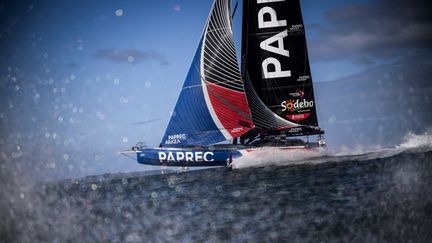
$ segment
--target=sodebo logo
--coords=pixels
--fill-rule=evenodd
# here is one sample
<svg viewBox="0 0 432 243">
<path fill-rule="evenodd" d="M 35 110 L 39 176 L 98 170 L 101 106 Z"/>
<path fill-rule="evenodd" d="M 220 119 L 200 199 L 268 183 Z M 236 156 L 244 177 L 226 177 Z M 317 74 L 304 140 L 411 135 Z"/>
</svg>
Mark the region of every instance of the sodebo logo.
<svg viewBox="0 0 432 243">
<path fill-rule="evenodd" d="M 313 101 L 309 101 L 305 99 L 301 100 L 292 100 L 284 101 L 281 103 L 282 111 L 286 111 L 287 110 L 291 112 L 292 112 L 305 109 L 312 108 L 314 107 L 314 103 Z"/>
<path fill-rule="evenodd" d="M 167 152 L 169 153 L 163 152 L 159 152 L 158 155 L 160 163 L 165 162 L 213 162 L 214 160 L 214 153 L 212 152 Z"/>
</svg>

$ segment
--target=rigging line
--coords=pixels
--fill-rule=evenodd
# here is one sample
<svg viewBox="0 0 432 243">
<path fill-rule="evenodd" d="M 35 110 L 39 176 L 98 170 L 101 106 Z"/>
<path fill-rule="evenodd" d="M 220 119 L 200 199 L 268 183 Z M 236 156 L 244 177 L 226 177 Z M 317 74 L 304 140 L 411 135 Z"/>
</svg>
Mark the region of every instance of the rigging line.
<svg viewBox="0 0 432 243">
<path fill-rule="evenodd" d="M 229 27 L 222 27 L 218 28 L 214 28 L 210 29 L 209 27 L 209 31 L 208 29 L 207 33 L 210 33 L 222 31 L 226 32 L 226 29 Z"/>
<path fill-rule="evenodd" d="M 216 12 L 214 16 L 212 16 L 214 21 L 211 21 L 210 25 L 209 26 L 209 30 L 213 30 L 213 29 L 225 32 L 226 34 L 226 35 L 230 36 L 233 34 L 232 27 L 228 18 L 229 18 L 229 14 L 217 13 Z"/>
<path fill-rule="evenodd" d="M 223 6 L 222 7 L 220 3 L 215 6 L 215 10 L 212 14 L 210 22 L 214 29 L 227 28 L 227 27 L 223 22 L 223 20 L 221 20 L 221 14 Z"/>
<path fill-rule="evenodd" d="M 238 66 L 237 60 L 233 58 L 228 55 L 224 55 L 228 53 L 222 48 L 218 48 L 207 46 L 206 45 L 205 51 L 204 49 L 205 54 L 209 56 L 213 60 L 219 59 L 220 60 L 224 62 L 220 64 L 222 64 L 227 67 L 231 67 L 231 71 L 240 75 L 240 73 L 237 69 L 233 68 Z M 208 40 L 210 41 L 206 44 L 212 44 L 209 42 L 213 40 Z"/>
<path fill-rule="evenodd" d="M 235 55 L 235 47 L 233 43 L 234 42 L 232 38 L 231 39 L 231 34 L 230 34 L 226 32 L 223 34 L 222 34 L 215 32 L 210 33 L 210 31 L 207 36 L 208 36 L 208 38 L 212 40 L 213 44 L 212 42 L 211 45 L 212 47 L 219 46 L 228 52 L 227 55 L 229 55 L 234 59 L 236 60 L 237 59 Z"/>
<path fill-rule="evenodd" d="M 235 50 L 234 45 L 234 41 L 232 36 L 233 34 L 222 29 L 217 29 L 207 32 L 210 37 L 215 38 L 219 41 L 217 43 L 221 42 L 225 44 L 223 45 L 229 45 L 230 48 L 234 50 Z"/>
<path fill-rule="evenodd" d="M 208 81 L 215 84 L 222 84 L 222 86 L 231 87 L 231 89 L 234 89 L 238 91 L 244 91 L 244 90 L 240 84 L 239 81 L 241 80 L 233 78 L 228 79 L 216 74 L 209 73 L 206 71 L 205 70 L 205 75 L 206 81 Z"/>
<path fill-rule="evenodd" d="M 237 65 L 226 63 L 224 59 L 218 58 L 220 59 L 216 59 L 218 54 L 214 55 L 210 54 L 212 53 L 205 52 L 206 55 L 204 56 L 205 62 L 206 60 L 205 65 L 209 66 L 211 68 L 207 71 L 215 70 L 219 70 L 218 71 L 226 74 L 231 77 L 233 77 L 237 79 L 240 79 L 240 73 L 236 70 L 231 67 L 235 66 Z M 220 66 L 215 66 L 215 65 L 219 65 Z"/>
<path fill-rule="evenodd" d="M 225 1 L 222 3 L 220 3 L 218 10 L 215 14 L 215 20 L 219 26 L 226 28 L 224 29 L 229 29 L 231 26 L 226 23 L 226 17 L 229 16 L 229 8 L 228 3 L 230 2 Z"/>
<path fill-rule="evenodd" d="M 231 1 L 227 1 L 225 10 L 222 17 L 223 17 L 223 20 L 226 26 L 228 26 L 228 30 L 229 30 L 231 34 L 233 33 L 232 28 L 231 8 Z"/>
<path fill-rule="evenodd" d="M 223 75 L 221 76 L 226 76 L 230 79 L 233 79 L 238 80 L 238 84 L 240 84 L 241 80 L 240 82 L 241 77 L 240 74 L 233 72 L 232 69 L 227 66 L 224 66 L 219 60 L 215 61 L 211 60 L 211 57 L 205 56 L 204 58 L 206 62 L 204 65 L 210 69 L 206 70 L 205 69 L 206 73 L 216 74 L 214 72 L 221 74 Z M 215 65 L 222 65 L 219 67 L 215 67 Z"/>
<path fill-rule="evenodd" d="M 237 83 L 239 86 L 241 77 L 235 73 L 230 73 L 225 70 L 224 70 L 221 68 L 217 68 L 212 65 L 214 65 L 218 63 L 213 63 L 209 62 L 211 63 L 205 63 L 204 66 L 210 69 L 206 70 L 205 69 L 206 75 L 209 74 L 210 74 L 214 76 L 218 76 L 218 78 L 222 78 L 222 80 L 218 80 L 221 82 L 222 81 L 228 81 L 233 80 L 236 84 Z M 208 61 L 208 59 L 209 58 L 205 57 L 205 60 Z M 235 81 L 239 80 L 236 82 Z"/>
<path fill-rule="evenodd" d="M 215 9 L 216 10 L 213 14 L 213 16 L 216 22 L 219 26 L 227 26 L 224 21 L 223 18 L 226 14 L 228 9 L 228 3 L 225 1 L 219 1 Z"/>
<path fill-rule="evenodd" d="M 226 67 L 231 67 L 231 69 L 232 72 L 237 73 L 240 75 L 240 73 L 237 69 L 233 68 L 232 67 L 234 67 L 238 66 L 237 60 L 229 57 L 228 55 L 223 55 L 226 54 L 225 50 L 220 49 L 222 48 L 217 48 L 206 46 L 205 50 L 203 51 L 213 60 L 219 59 L 224 63 L 219 63 Z M 207 43 L 210 44 L 210 43 L 211 42 Z"/>
<path fill-rule="evenodd" d="M 193 88 L 201 87 L 201 84 L 196 84 L 198 85 L 192 85 L 183 87 L 181 90 L 182 91 Z"/>
<path fill-rule="evenodd" d="M 234 8 L 233 13 L 231 17 L 232 18 L 234 18 L 238 7 L 238 0 L 237 0 Z"/>
</svg>

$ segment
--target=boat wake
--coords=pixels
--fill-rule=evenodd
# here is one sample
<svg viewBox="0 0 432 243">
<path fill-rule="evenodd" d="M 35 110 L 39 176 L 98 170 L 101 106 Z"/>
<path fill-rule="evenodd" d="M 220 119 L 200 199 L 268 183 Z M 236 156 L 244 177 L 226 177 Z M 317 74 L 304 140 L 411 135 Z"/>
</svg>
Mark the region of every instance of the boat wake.
<svg viewBox="0 0 432 243">
<path fill-rule="evenodd" d="M 425 150 L 432 148 L 432 131 L 429 131 L 421 135 L 417 135 L 412 133 L 408 133 L 405 137 L 405 141 L 398 146 L 396 147 L 399 149 L 427 149 Z"/>
<path fill-rule="evenodd" d="M 430 131 L 420 135 L 409 133 L 404 137 L 404 141 L 399 145 L 390 148 L 378 147 L 371 149 L 358 148 L 354 150 L 332 151 L 323 150 L 311 151 L 292 151 L 288 152 L 274 148 L 264 148 L 259 151 L 245 155 L 233 163 L 233 169 L 239 169 L 255 167 L 276 166 L 296 165 L 303 164 L 315 164 L 335 162 L 360 161 L 391 157 L 404 152 L 426 152 L 432 150 L 432 132 Z"/>
</svg>

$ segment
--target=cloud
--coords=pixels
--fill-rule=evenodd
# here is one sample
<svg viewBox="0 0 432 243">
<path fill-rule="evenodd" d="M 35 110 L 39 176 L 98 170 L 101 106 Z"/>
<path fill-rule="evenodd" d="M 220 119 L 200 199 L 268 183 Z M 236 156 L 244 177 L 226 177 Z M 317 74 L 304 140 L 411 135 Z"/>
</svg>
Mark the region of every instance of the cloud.
<svg viewBox="0 0 432 243">
<path fill-rule="evenodd" d="M 432 23 L 432 2 L 428 0 L 377 0 L 372 3 L 356 4 L 346 5 L 342 7 L 325 12 L 323 16 L 324 20 L 324 24 L 313 24 L 311 27 L 320 34 L 315 38 L 311 40 L 311 55 L 313 61 L 336 61 L 348 58 L 355 64 L 366 65 L 372 65 L 376 62 L 400 60 L 410 56 L 430 54 L 432 51 Z"/>
<path fill-rule="evenodd" d="M 112 61 L 121 63 L 122 62 L 130 63 L 132 64 L 139 63 L 147 61 L 154 61 L 158 62 L 162 65 L 168 65 L 169 63 L 165 55 L 155 51 L 142 51 L 135 49 L 121 49 L 109 48 L 107 49 L 101 49 L 96 52 L 96 57 Z"/>
</svg>

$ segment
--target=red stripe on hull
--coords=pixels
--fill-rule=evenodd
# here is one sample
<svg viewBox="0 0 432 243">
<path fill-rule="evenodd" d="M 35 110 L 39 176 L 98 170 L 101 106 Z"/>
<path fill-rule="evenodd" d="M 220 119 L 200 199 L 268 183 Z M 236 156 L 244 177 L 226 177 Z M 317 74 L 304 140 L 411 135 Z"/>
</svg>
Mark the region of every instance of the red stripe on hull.
<svg viewBox="0 0 432 243">
<path fill-rule="evenodd" d="M 246 96 L 244 92 L 240 92 L 232 90 L 207 82 L 208 92 L 211 104 L 216 114 L 224 128 L 228 131 L 231 136 L 235 138 L 241 136 L 254 127 L 253 122 L 251 119 L 251 113 L 249 109 Z M 244 123 L 249 123 L 251 127 L 246 127 Z M 240 115 L 239 111 L 243 114 L 245 115 Z"/>
</svg>

